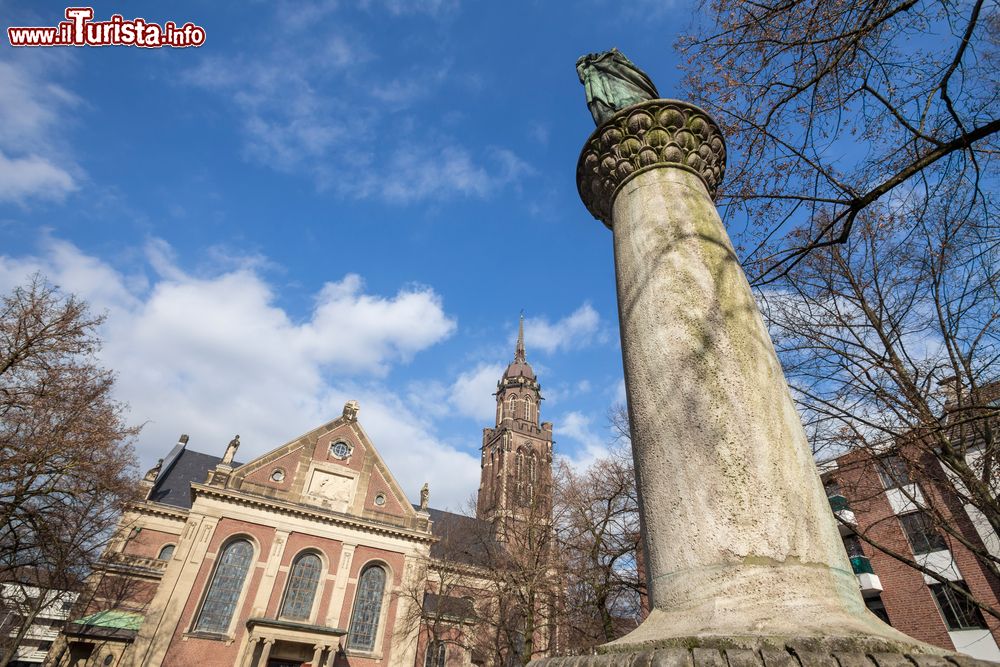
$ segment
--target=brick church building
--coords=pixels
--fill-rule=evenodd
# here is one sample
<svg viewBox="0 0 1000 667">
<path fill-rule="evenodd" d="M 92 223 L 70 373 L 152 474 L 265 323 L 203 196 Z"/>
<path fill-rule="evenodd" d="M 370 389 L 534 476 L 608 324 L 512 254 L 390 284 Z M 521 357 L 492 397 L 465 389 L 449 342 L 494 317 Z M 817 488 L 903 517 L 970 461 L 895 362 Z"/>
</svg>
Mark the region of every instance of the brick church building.
<svg viewBox="0 0 1000 667">
<path fill-rule="evenodd" d="M 501 552 L 532 508 L 535 527 L 549 524 L 537 511 L 551 508 L 552 424 L 540 422 L 541 387 L 525 355 L 522 323 L 514 358 L 497 384 L 495 426 L 484 429 L 477 517 L 468 517 L 428 508 L 426 486 L 417 505 L 412 504 L 359 421 L 360 405 L 350 400 L 340 416 L 245 463 L 238 463 L 238 436 L 218 455 L 193 451 L 185 435 L 146 476 L 147 497 L 123 517 L 120 531 L 94 580 L 93 602 L 67 626 L 49 655 L 48 664 L 61 666 L 145 666 L 334 667 L 494 665 L 521 656 L 477 648 L 471 638 L 499 628 L 494 617 L 502 611 L 488 604 L 489 555 Z M 517 642 L 537 658 L 552 651 L 552 633 L 533 628 Z"/>
</svg>

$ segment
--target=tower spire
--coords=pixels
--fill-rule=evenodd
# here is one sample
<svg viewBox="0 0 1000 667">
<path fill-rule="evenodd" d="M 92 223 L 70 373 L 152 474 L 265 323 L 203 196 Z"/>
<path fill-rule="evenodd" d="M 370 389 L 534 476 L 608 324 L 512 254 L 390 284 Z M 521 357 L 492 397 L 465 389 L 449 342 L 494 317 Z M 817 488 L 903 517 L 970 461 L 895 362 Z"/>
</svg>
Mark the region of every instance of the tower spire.
<svg viewBox="0 0 1000 667">
<path fill-rule="evenodd" d="M 514 361 L 524 363 L 526 362 L 526 356 L 524 344 L 524 330 L 523 326 L 524 318 L 523 309 L 520 314 L 519 327 L 519 331 L 516 345 Z"/>
</svg>

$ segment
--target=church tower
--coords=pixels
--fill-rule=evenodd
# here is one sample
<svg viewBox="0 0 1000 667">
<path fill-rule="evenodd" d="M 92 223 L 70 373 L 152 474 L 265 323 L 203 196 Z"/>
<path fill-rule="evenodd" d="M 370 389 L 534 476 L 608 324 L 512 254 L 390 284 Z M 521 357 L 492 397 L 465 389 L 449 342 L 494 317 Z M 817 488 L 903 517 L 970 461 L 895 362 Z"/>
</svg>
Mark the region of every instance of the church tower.
<svg viewBox="0 0 1000 667">
<path fill-rule="evenodd" d="M 514 356 L 498 383 L 496 395 L 496 427 L 484 429 L 481 457 L 481 477 L 477 505 L 477 518 L 492 522 L 497 540 L 504 540 L 508 529 L 516 521 L 549 521 L 551 512 L 552 423 L 539 421 L 541 400 L 540 385 L 531 366 L 526 360 L 522 314 Z"/>
</svg>

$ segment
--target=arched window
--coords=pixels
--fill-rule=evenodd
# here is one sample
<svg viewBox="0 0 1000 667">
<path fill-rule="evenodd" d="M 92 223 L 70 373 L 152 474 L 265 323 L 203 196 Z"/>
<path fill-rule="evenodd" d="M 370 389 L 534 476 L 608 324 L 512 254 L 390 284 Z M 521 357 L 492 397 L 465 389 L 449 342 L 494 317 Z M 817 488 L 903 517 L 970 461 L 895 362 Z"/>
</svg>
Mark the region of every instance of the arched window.
<svg viewBox="0 0 1000 667">
<path fill-rule="evenodd" d="M 230 543 L 222 550 L 195 626 L 195 630 L 223 634 L 228 631 L 235 608 L 241 593 L 253 554 L 253 547 L 247 539 L 239 539 Z"/>
<path fill-rule="evenodd" d="M 537 458 L 536 453 L 532 451 L 529 461 L 529 465 L 528 472 L 529 480 L 533 485 L 537 480 Z"/>
<path fill-rule="evenodd" d="M 167 544 L 162 547 L 157 556 L 158 560 L 168 561 L 173 555 L 175 549 L 175 545 L 171 544 Z"/>
<path fill-rule="evenodd" d="M 348 636 L 348 648 L 363 651 L 370 651 L 374 650 L 386 578 L 386 571 L 380 566 L 369 566 L 364 570 L 359 578 L 357 591 Z"/>
<path fill-rule="evenodd" d="M 517 418 L 516 409 L 516 395 L 511 395 L 508 401 L 508 416 L 512 419 Z"/>
<path fill-rule="evenodd" d="M 518 449 L 515 460 L 515 480 L 519 482 L 522 480 L 523 474 L 524 457 L 522 449 Z"/>
<path fill-rule="evenodd" d="M 445 667 L 446 663 L 446 643 L 438 641 L 431 641 L 428 645 L 425 657 L 424 667 Z"/>
<path fill-rule="evenodd" d="M 307 553 L 297 557 L 291 568 L 283 602 L 280 613 L 281 617 L 293 620 L 306 621 L 310 618 L 317 587 L 322 569 L 321 559 L 315 553 Z"/>
<path fill-rule="evenodd" d="M 525 398 L 525 416 L 527 420 L 533 423 L 537 421 L 535 409 L 535 403 L 533 398 L 528 394 Z"/>
</svg>

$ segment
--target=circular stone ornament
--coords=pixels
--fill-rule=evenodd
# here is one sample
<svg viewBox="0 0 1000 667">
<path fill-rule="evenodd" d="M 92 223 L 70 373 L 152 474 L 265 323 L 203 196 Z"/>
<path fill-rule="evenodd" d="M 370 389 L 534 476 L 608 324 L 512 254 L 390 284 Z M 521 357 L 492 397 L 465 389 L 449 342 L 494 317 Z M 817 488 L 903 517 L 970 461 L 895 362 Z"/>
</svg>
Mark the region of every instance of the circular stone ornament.
<svg viewBox="0 0 1000 667">
<path fill-rule="evenodd" d="M 632 178 L 647 170 L 668 166 L 689 171 L 699 176 L 713 199 L 724 175 L 726 155 L 725 143 L 721 130 L 705 111 L 687 102 L 664 99 L 653 99 L 635 104 L 619 111 L 596 129 L 586 142 L 577 165 L 578 192 L 590 212 L 610 228 L 612 206 L 617 193 Z"/>
<path fill-rule="evenodd" d="M 353 447 L 342 441 L 338 441 L 330 446 L 330 452 L 333 457 L 342 460 L 346 459 L 351 455 Z"/>
</svg>

